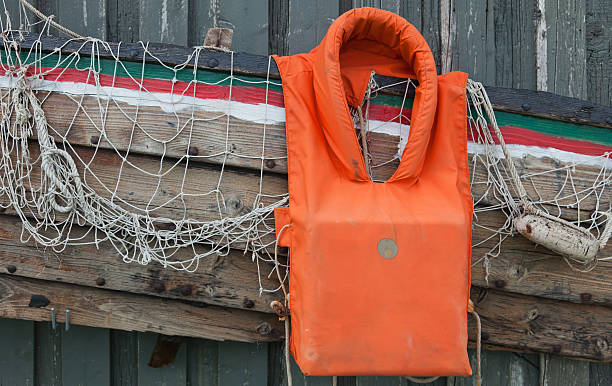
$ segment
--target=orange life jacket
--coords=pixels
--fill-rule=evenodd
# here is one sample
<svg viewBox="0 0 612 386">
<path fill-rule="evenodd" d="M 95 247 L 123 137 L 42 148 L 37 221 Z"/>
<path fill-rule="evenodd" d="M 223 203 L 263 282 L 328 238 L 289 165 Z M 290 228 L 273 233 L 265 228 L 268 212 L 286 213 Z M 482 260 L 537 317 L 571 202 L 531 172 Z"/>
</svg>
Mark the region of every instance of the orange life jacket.
<svg viewBox="0 0 612 386">
<path fill-rule="evenodd" d="M 471 375 L 467 352 L 467 312 L 470 284 L 470 250 L 472 207 L 468 170 L 466 128 L 466 90 L 467 74 L 456 72 L 438 76 L 430 48 L 416 29 L 404 19 L 392 13 L 372 8 L 360 8 L 344 13 L 332 24 L 320 45 L 309 53 L 275 58 L 281 74 L 285 102 L 289 189 L 289 206 L 276 211 L 277 231 L 287 223 L 279 243 L 290 247 L 290 278 L 291 352 L 304 373 L 311 375 Z M 409 137 L 397 171 L 384 183 L 374 183 L 368 177 L 348 105 L 361 106 L 372 69 L 378 74 L 418 79 L 412 113 Z"/>
</svg>

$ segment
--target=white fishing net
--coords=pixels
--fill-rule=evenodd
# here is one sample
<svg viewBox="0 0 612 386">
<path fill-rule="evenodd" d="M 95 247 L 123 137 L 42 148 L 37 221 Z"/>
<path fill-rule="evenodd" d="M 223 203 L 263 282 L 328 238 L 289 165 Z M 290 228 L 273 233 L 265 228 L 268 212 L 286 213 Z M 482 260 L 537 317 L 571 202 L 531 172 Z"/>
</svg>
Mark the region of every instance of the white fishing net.
<svg viewBox="0 0 612 386">
<path fill-rule="evenodd" d="M 2 119 L 0 124 L 0 205 L 19 217 L 23 224 L 22 241 L 35 240 L 39 245 L 60 252 L 72 245 L 110 246 L 126 263 L 156 263 L 179 270 L 196 271 L 200 260 L 241 249 L 257 264 L 259 275 L 287 277 L 287 265 L 279 264 L 283 272 L 274 272 L 274 208 L 288 204 L 283 106 L 278 101 L 281 81 L 234 74 L 233 54 L 229 73 L 206 77 L 197 69 L 204 47 L 196 47 L 183 64 L 169 65 L 160 60 L 146 42 L 140 44 L 144 59 L 137 63 L 121 59 L 121 45 L 111 48 L 108 43 L 95 39 L 70 39 L 49 52 L 37 43 L 24 50 L 19 41 L 39 22 L 44 35 L 52 20 L 30 22 L 23 11 L 17 29 L 7 19 L 3 21 L 0 85 Z M 528 201 L 541 212 L 583 228 L 599 241 L 605 240 L 606 213 L 610 213 L 610 152 L 597 157 L 576 155 L 573 160 L 555 158 L 557 152 L 529 154 L 524 148 L 508 145 L 509 154 L 514 157 Z M 470 80 L 468 114 L 470 164 L 474 203 L 474 265 L 504 253 L 504 239 L 516 233 L 512 222 L 525 211 L 525 201 L 495 136 L 494 116 L 482 87 Z M 352 111 L 370 175 L 374 181 L 386 180 L 396 167 L 410 130 L 410 97 L 416 83 L 410 80 L 380 87 L 372 80 L 363 106 Z M 389 115 L 382 104 L 385 89 L 405 85 L 405 92 L 393 101 L 399 107 Z M 200 90 L 209 90 L 212 96 L 202 96 Z M 261 288 L 261 291 L 276 291 L 281 288 Z"/>
</svg>

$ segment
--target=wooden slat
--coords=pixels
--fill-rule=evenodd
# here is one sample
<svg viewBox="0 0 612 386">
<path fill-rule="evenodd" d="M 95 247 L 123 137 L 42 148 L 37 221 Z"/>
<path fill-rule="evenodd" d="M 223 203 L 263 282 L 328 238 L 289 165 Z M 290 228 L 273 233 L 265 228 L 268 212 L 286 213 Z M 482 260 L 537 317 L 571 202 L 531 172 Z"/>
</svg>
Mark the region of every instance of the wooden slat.
<svg viewBox="0 0 612 386">
<path fill-rule="evenodd" d="M 87 37 L 89 36 L 103 40 L 107 40 L 106 31 L 107 33 L 106 22 L 106 1 L 92 0 L 62 0 L 57 2 L 59 3 L 59 14 L 55 14 L 57 18 L 56 22 L 78 34 Z"/>
<path fill-rule="evenodd" d="M 31 296 L 35 294 L 45 296 L 58 311 L 57 320 L 63 324 L 65 308 L 71 309 L 70 319 L 71 324 L 147 332 L 157 332 L 172 335 L 200 337 L 217 340 L 230 340 L 251 342 L 277 340 L 282 334 L 283 328 L 274 315 L 255 312 L 224 308 L 213 306 L 191 305 L 184 302 L 78 286 L 55 282 L 11 277 L 3 273 L 0 277 L 1 296 L 0 301 L 0 317 L 42 321 L 50 321 L 50 306 L 43 308 L 29 307 Z M 269 324 L 263 330 L 270 333 L 263 335 L 257 331 L 258 327 L 265 323 Z"/>
<path fill-rule="evenodd" d="M 139 29 L 140 39 L 144 41 L 170 43 L 172 44 L 187 45 L 188 31 L 188 0 L 150 0 L 145 2 L 140 2 L 139 17 Z"/>
<path fill-rule="evenodd" d="M 110 347 L 109 330 L 85 326 L 71 325 L 69 330 L 63 332 L 62 341 L 62 379 L 65 385 L 75 385 L 102 386 L 109 385 L 111 377 L 110 362 Z M 64 329 L 64 324 L 57 327 Z"/>
<path fill-rule="evenodd" d="M 606 0 L 587 0 L 585 5 L 586 27 L 586 44 L 587 70 L 586 68 L 588 98 L 591 102 L 609 106 L 612 105 L 612 62 L 612 50 L 609 48 L 612 41 L 612 8 Z"/>
<path fill-rule="evenodd" d="M 585 18 L 585 0 L 546 0 L 545 4 L 546 8 L 547 41 L 548 83 L 547 91 L 562 95 L 583 99 L 587 98 L 586 49 L 586 42 L 585 35 L 586 31 Z"/>
<path fill-rule="evenodd" d="M 580 123 L 612 128 L 612 111 L 611 107 L 594 104 L 577 99 L 564 97 L 546 92 L 518 89 L 508 89 L 493 87 L 485 87 L 495 108 L 501 110 L 565 121 Z M 243 74 L 259 76 L 265 78 L 268 71 L 269 57 L 244 53 L 234 53 L 233 58 L 227 53 L 215 51 L 203 51 L 199 56 L 198 63 L 200 68 L 230 72 L 231 64 L 234 64 L 234 74 Z M 44 51 L 52 51 L 57 47 L 62 47 L 63 54 L 79 50 L 84 55 L 91 51 L 91 42 L 84 45 L 80 42 L 66 43 L 66 39 L 53 36 L 40 36 L 36 34 L 23 33 L 24 40 L 19 42 L 24 51 L 30 48 L 39 41 Z M 167 65 L 184 64 L 193 50 L 187 47 L 167 44 L 150 44 L 148 50 Z M 119 57 L 121 60 L 136 61 L 143 61 L 144 52 L 140 43 L 126 43 L 121 45 Z M 441 34 L 441 56 L 448 55 L 444 51 L 449 43 L 447 34 Z M 376 81 L 380 86 L 397 82 L 397 78 L 379 77 Z M 278 69 L 273 61 L 270 70 L 270 79 L 279 79 Z M 105 51 L 105 47 L 100 47 L 100 57 L 111 57 L 110 53 Z M 116 56 L 118 51 L 117 44 L 110 43 L 110 48 Z M 391 88 L 386 91 L 403 94 L 404 90 Z M 156 61 L 148 54 L 146 60 L 150 62 Z M 440 8 L 440 14 L 450 10 Z M 440 1 L 441 7 L 449 1 Z M 529 109 L 523 107 L 527 101 Z M 450 26 L 444 25 L 442 31 Z"/>
<path fill-rule="evenodd" d="M 263 385 L 267 383 L 267 375 L 268 344 L 250 344 L 238 342 L 225 342 L 219 346 L 218 369 L 218 379 L 219 385 L 239 385 L 252 386 Z"/>
<path fill-rule="evenodd" d="M 139 3 L 136 1 L 112 0 L 107 0 L 107 18 L 108 22 L 107 29 L 107 40 L 113 42 L 137 42 L 139 39 Z"/>
<path fill-rule="evenodd" d="M 292 356 L 290 358 L 290 368 L 292 376 L 293 386 L 332 386 L 333 379 L 329 376 L 307 376 L 302 373 L 299 367 Z M 287 386 L 286 374 L 283 379 L 284 380 L 283 386 Z"/>
<path fill-rule="evenodd" d="M 288 51 L 289 55 L 300 53 L 307 52 L 319 44 L 331 24 L 339 14 L 338 1 L 307 2 L 296 0 L 289 0 L 289 17 L 288 34 L 286 35 Z"/>
<path fill-rule="evenodd" d="M 0 385 L 34 385 L 34 323 L 29 321 L 10 319 L 0 319 Z"/>
<path fill-rule="evenodd" d="M 156 368 L 150 367 L 149 363 L 158 338 L 158 334 L 148 333 L 138 333 L 137 337 L 138 345 L 138 386 L 185 386 L 187 383 L 187 369 L 186 348 L 184 344 L 180 347 L 176 356 L 171 364 Z"/>
<path fill-rule="evenodd" d="M 471 297 L 482 320 L 483 344 L 499 347 L 510 350 L 538 351 L 552 353 L 559 355 L 606 361 L 612 361 L 612 346 L 608 345 L 609 333 L 612 328 L 612 309 L 604 306 L 584 305 L 527 296 L 494 290 L 472 287 Z M 475 321 L 470 317 L 469 330 L 470 340 L 475 342 Z"/>
<path fill-rule="evenodd" d="M 612 364 L 608 363 L 603 363 L 591 362 L 589 366 L 590 367 L 589 376 L 589 386 L 607 386 L 612 384 Z"/>
<path fill-rule="evenodd" d="M 40 385 L 49 386 L 61 386 L 64 384 L 62 378 L 62 329 L 57 327 L 53 330 L 51 322 L 35 322 L 36 345 L 35 354 L 35 373 Z"/>
<path fill-rule="evenodd" d="M 590 376 L 589 371 L 589 363 L 585 361 L 577 361 L 566 358 L 544 354 L 541 354 L 543 358 L 541 362 L 540 377 L 540 385 L 545 386 L 563 385 L 566 386 L 577 386 L 588 385 Z"/>
<path fill-rule="evenodd" d="M 17 217 L 0 216 L 0 266 L 5 273 L 8 265 L 16 267 L 15 275 L 33 278 L 42 278 L 69 283 L 163 297 L 208 303 L 222 306 L 267 312 L 272 312 L 269 305 L 271 301 L 280 299 L 280 294 L 264 294 L 259 296 L 259 285 L 256 263 L 239 251 L 233 251 L 227 256 L 212 256 L 201 261 L 199 270 L 192 273 L 164 269 L 156 263 L 145 266 L 137 264 L 125 265 L 108 243 L 102 243 L 98 249 L 91 245 L 71 247 L 59 254 L 41 249 L 33 244 L 24 245 L 20 241 L 21 226 Z M 276 275 L 269 279 L 264 273 L 261 284 L 267 289 L 277 288 Z M 187 248 L 177 253 L 177 258 L 192 258 L 192 251 Z M 267 273 L 273 267 L 260 262 L 261 271 Z"/>
<path fill-rule="evenodd" d="M 187 340 L 187 359 L 188 385 L 218 386 L 218 363 L 219 345 L 226 344 L 210 340 L 196 339 L 191 338 Z M 278 344 L 275 342 L 269 344 Z"/>
<path fill-rule="evenodd" d="M 134 331 L 126 331 L 110 329 L 110 349 L 111 371 L 111 384 L 115 386 L 133 386 L 138 384 L 138 333 Z"/>
</svg>

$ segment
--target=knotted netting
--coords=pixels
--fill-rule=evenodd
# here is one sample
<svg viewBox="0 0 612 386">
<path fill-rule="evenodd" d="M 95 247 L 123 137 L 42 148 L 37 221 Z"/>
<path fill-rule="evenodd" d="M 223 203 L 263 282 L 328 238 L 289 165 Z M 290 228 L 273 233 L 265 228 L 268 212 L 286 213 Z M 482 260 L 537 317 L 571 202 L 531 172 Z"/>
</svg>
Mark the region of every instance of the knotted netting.
<svg viewBox="0 0 612 386">
<path fill-rule="evenodd" d="M 147 264 L 153 261 L 176 270 L 197 271 L 199 260 L 241 250 L 258 265 L 260 275 L 287 277 L 287 264 L 274 265 L 274 208 L 288 204 L 283 102 L 280 81 L 269 74 L 274 63 L 269 59 L 267 77 L 254 77 L 235 73 L 232 52 L 229 72 L 204 71 L 198 67 L 206 47 L 195 47 L 182 64 L 166 64 L 148 43 L 139 42 L 142 61 L 128 60 L 121 47 L 93 38 L 70 38 L 49 51 L 40 41 L 49 29 L 50 18 L 31 22 L 23 11 L 16 29 L 7 17 L 3 22 L 0 85 L 2 119 L 0 123 L 0 205 L 19 217 L 23 224 L 22 241 L 33 240 L 41 246 L 61 252 L 72 245 L 110 245 L 123 261 Z M 596 155 L 575 153 L 541 146 L 510 144 L 506 147 L 517 169 L 529 203 L 542 212 L 582 228 L 605 246 L 607 217 L 610 212 L 611 163 L 609 150 Z M 468 82 L 468 146 L 474 204 L 473 264 L 486 264 L 504 252 L 504 240 L 517 233 L 513 223 L 525 210 L 520 192 L 495 130 L 495 116 L 481 84 Z M 362 107 L 352 110 L 356 129 L 372 181 L 385 181 L 396 168 L 409 135 L 411 99 L 416 83 L 409 80 L 378 86 L 373 75 Z M 24 47 L 24 35 L 31 37 L 34 25 L 42 26 L 35 42 Z M 389 89 L 403 87 L 403 92 L 392 95 L 385 93 Z M 592 268 L 600 256 L 581 268 Z M 281 288 L 261 288 L 263 292 Z"/>
</svg>

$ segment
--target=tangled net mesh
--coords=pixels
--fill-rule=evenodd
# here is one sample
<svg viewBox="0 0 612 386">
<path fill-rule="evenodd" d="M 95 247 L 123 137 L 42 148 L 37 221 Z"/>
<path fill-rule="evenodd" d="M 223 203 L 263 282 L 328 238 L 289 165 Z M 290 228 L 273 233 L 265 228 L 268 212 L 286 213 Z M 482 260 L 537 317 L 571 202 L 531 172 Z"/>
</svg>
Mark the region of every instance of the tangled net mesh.
<svg viewBox="0 0 612 386">
<path fill-rule="evenodd" d="M 242 250 L 257 264 L 260 277 L 260 293 L 280 290 L 261 286 L 262 275 L 287 277 L 287 264 L 274 265 L 274 209 L 288 204 L 286 178 L 279 173 L 286 164 L 284 120 L 280 82 L 270 78 L 270 59 L 266 79 L 234 74 L 233 52 L 230 73 L 224 74 L 198 71 L 199 59 L 205 47 L 195 47 L 184 63 L 169 65 L 160 60 L 148 43 L 139 42 L 143 59 L 139 62 L 123 60 L 121 47 L 93 38 L 69 39 L 49 52 L 42 49 L 41 33 L 31 48 L 22 49 L 21 40 L 38 23 L 47 32 L 50 20 L 31 22 L 22 15 L 19 28 L 13 30 L 9 18 L 3 21 L 0 86 L 2 116 L 0 124 L 0 205 L 17 214 L 23 223 L 22 242 L 33 241 L 58 253 L 73 245 L 109 245 L 127 263 L 149 264 L 152 260 L 176 270 L 195 271 L 201 259 Z M 495 123 L 487 113 L 490 103 L 480 83 L 468 82 L 468 129 L 472 192 L 474 199 L 474 264 L 485 263 L 504 252 L 504 239 L 516 233 L 511 222 L 522 212 L 517 190 L 492 127 Z M 567 220 L 600 238 L 610 207 L 611 164 L 609 151 L 597 157 L 576 155 L 572 161 L 555 159 L 554 149 L 545 158 L 526 154 L 524 148 L 508 146 L 520 170 L 520 177 L 533 204 L 546 213 Z M 373 181 L 385 181 L 396 168 L 410 129 L 410 96 L 417 84 L 411 80 L 378 87 L 372 76 L 364 106 L 352 110 L 356 130 Z M 374 110 L 386 88 L 404 86 L 406 92 L 396 98 L 399 113 L 377 117 Z M 245 94 L 257 103 L 244 103 Z"/>
</svg>

